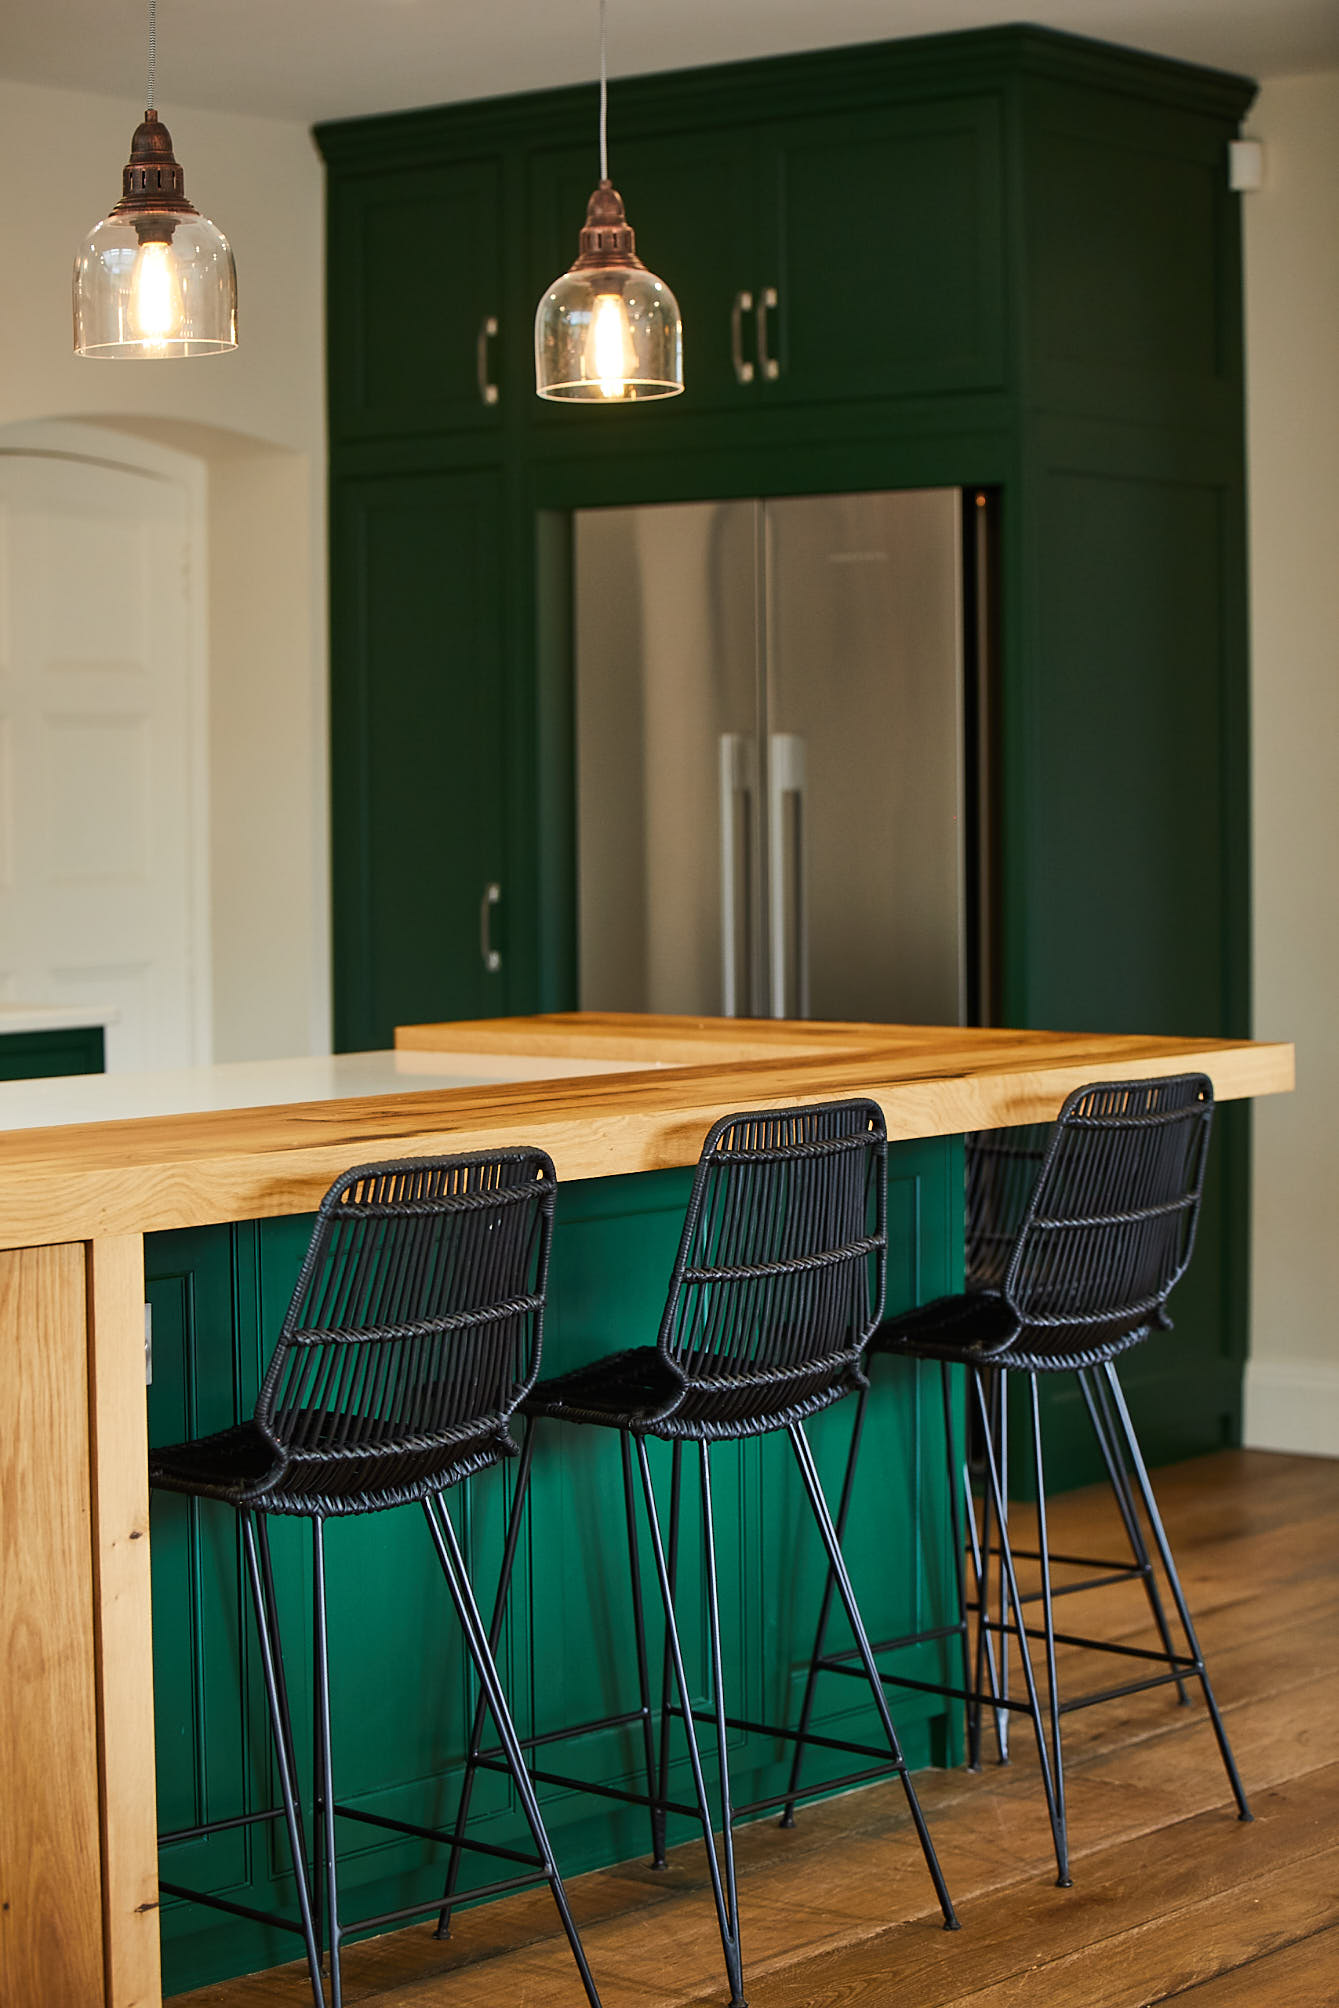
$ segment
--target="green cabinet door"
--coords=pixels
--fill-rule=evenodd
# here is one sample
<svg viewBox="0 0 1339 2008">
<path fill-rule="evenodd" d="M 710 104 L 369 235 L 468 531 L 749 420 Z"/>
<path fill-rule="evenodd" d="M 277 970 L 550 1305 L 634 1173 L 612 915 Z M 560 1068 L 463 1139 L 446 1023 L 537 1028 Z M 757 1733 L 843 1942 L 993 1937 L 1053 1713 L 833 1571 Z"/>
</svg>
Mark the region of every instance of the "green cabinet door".
<svg viewBox="0 0 1339 2008">
<path fill-rule="evenodd" d="M 753 387 L 736 363 L 752 363 L 755 341 L 754 319 L 740 297 L 752 287 L 757 266 L 752 142 L 748 134 L 708 129 L 661 136 L 617 138 L 611 153 L 611 178 L 622 195 L 641 259 L 674 293 L 684 320 L 685 391 L 676 412 L 749 405 Z M 532 156 L 530 176 L 534 300 L 577 256 L 578 236 L 598 168 L 591 145 L 541 150 Z M 555 404 L 537 407 L 531 416 L 547 424 L 570 425 L 599 415 Z"/>
<path fill-rule="evenodd" d="M 501 476 L 488 470 L 456 474 L 349 478 L 336 482 L 333 503 L 335 644 L 332 661 L 333 865 L 339 887 L 334 936 L 336 1043 L 344 1050 L 389 1046 L 397 1023 L 497 1015 L 509 1009 L 504 864 L 506 741 L 502 683 Z"/>
<path fill-rule="evenodd" d="M 502 166 L 499 157 L 371 172 L 331 182 L 329 239 L 338 252 L 329 274 L 329 341 L 332 354 L 332 430 L 340 440 L 401 436 L 499 425 L 502 294 Z"/>
<path fill-rule="evenodd" d="M 767 324 L 760 331 L 759 393 L 768 401 L 807 402 L 988 389 L 1003 384 L 1005 367 L 1004 219 L 1001 120 L 998 98 L 983 96 L 893 105 L 854 116 L 837 113 L 791 121 L 759 135 L 757 168 L 762 232 L 757 283 Z"/>
<path fill-rule="evenodd" d="M 0 1082 L 100 1072 L 105 1070 L 103 1028 L 98 1025 L 57 1030 L 0 1034 Z"/>
</svg>

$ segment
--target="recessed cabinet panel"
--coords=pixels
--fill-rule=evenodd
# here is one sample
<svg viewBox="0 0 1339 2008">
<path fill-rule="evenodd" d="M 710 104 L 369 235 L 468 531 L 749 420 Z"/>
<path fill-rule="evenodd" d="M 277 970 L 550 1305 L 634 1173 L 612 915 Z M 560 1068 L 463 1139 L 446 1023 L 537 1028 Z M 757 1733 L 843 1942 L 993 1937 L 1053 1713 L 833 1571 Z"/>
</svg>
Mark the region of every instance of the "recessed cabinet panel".
<svg viewBox="0 0 1339 2008">
<path fill-rule="evenodd" d="M 776 287 L 777 301 L 768 318 L 764 390 L 771 397 L 809 401 L 988 388 L 1004 382 L 1003 208 L 999 113 L 995 100 L 969 99 L 915 107 L 896 106 L 858 118 L 825 118 L 790 127 L 760 149 L 760 211 L 776 219 L 776 238 L 759 283 Z"/>
<path fill-rule="evenodd" d="M 1239 285 L 1237 258 L 1223 212 L 1236 202 L 1227 189 L 1221 146 L 1163 145 L 1155 151 L 1131 145 L 1116 133 L 1045 126 L 1032 133 L 1027 147 L 1034 249 L 1029 309 L 1037 346 L 1038 380 L 1048 401 L 1184 418 L 1209 409 L 1204 400 L 1227 390 L 1235 369 L 1235 348 L 1224 342 L 1224 288 Z"/>
<path fill-rule="evenodd" d="M 730 130 L 688 132 L 657 138 L 616 138 L 611 151 L 611 177 L 624 200 L 639 256 L 675 293 L 684 321 L 685 392 L 672 401 L 676 412 L 750 402 L 750 376 L 756 372 L 756 318 L 741 297 L 757 284 L 751 140 Z M 532 162 L 532 241 L 541 260 L 534 270 L 536 304 L 544 287 L 569 266 L 577 254 L 578 236 L 599 167 L 592 146 L 536 153 Z M 536 414 L 573 422 L 573 407 L 536 405 Z"/>
<path fill-rule="evenodd" d="M 346 439 L 415 434 L 497 422 L 504 392 L 500 377 L 502 203 L 500 161 L 482 160 L 386 172 L 334 183 L 331 193 L 331 240 L 341 264 L 331 278 L 330 325 L 335 430 Z"/>
<path fill-rule="evenodd" d="M 339 882 L 357 893 L 336 908 L 336 1042 L 344 1049 L 387 1047 L 398 1023 L 498 1015 L 508 1009 L 507 886 L 503 863 L 507 759 L 501 679 L 500 482 L 490 474 L 369 479 L 338 484 L 335 500 L 337 640 L 333 671 L 334 860 Z"/>
</svg>

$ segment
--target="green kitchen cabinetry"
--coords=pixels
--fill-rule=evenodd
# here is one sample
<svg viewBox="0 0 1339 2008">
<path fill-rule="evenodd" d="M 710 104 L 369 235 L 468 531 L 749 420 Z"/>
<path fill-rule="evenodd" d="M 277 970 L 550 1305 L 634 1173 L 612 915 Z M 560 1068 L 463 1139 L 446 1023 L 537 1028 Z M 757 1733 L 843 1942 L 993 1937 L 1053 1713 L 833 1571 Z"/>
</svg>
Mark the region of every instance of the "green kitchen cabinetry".
<svg viewBox="0 0 1339 2008">
<path fill-rule="evenodd" d="M 347 261 L 331 298 L 331 342 L 345 360 L 338 387 L 340 435 L 350 438 L 412 437 L 423 431 L 497 427 L 497 322 L 502 308 L 503 166 L 499 157 L 445 162 L 415 173 L 410 182 L 394 167 L 347 183 L 332 193 L 330 222 Z"/>
<path fill-rule="evenodd" d="M 566 573 L 572 511 L 606 505 L 931 486 L 989 491 L 998 540 L 989 730 L 994 954 L 982 991 L 987 1022 L 1081 1030 L 1242 1035 L 1249 1031 L 1248 755 L 1240 216 L 1226 157 L 1254 91 L 1247 80 L 1040 29 L 1012 26 L 613 82 L 610 162 L 646 260 L 675 289 L 684 311 L 685 395 L 623 410 L 545 406 L 532 395 L 531 328 L 542 287 L 570 262 L 594 174 L 594 89 L 564 90 L 327 126 L 317 132 L 328 170 L 334 671 L 336 1021 L 343 1046 L 381 1044 L 396 1021 L 576 1004 L 570 577 Z M 436 357 L 386 338 L 375 356 L 354 331 L 394 309 L 370 296 L 354 225 L 392 184 L 407 199 L 486 162 L 500 192 L 499 402 L 451 421 Z M 1245 1349 L 1248 1117 L 1223 1111 L 1194 1270 L 1176 1299 L 1177 1333 L 1132 1364 L 1162 1457 L 1238 1439 Z M 432 729 L 447 824 L 456 792 L 506 803 L 500 865 L 452 842 L 399 847 L 397 759 L 419 793 Z M 350 563 L 349 526 L 375 495 L 397 496 L 418 556 Z M 492 986 L 481 976 L 478 898 L 495 871 L 505 970 Z M 488 493 L 470 528 L 433 496 Z M 383 763 L 353 757 L 380 713 Z M 472 541 L 491 507 L 491 557 Z M 422 701 L 425 679 L 441 686 L 441 711 Z M 760 348 L 757 304 L 774 291 Z"/>
<path fill-rule="evenodd" d="M 499 1015 L 511 1008 L 504 931 L 510 917 L 489 892 L 501 884 L 509 790 L 507 720 L 502 678 L 502 485 L 498 471 L 372 475 L 341 484 L 334 503 L 334 552 L 352 618 L 333 638 L 334 871 L 346 893 L 335 905 L 336 957 L 349 976 L 338 995 L 337 1038 L 345 1045 L 387 1047 L 399 1021 Z"/>
<path fill-rule="evenodd" d="M 0 1082 L 103 1072 L 105 1036 L 101 1025 L 46 1030 L 0 1033 Z"/>
<path fill-rule="evenodd" d="M 413 1507 L 328 1524 L 335 1779 L 341 1803 L 419 1824 L 452 1824 L 474 1695 L 463 1651 L 420 1509 Z M 160 1831 L 164 1832 L 277 1804 L 263 1690 L 239 1562 L 236 1515 L 225 1506 L 152 1495 L 155 1698 Z M 502 1661 L 523 1734 L 637 1707 L 619 1451 L 610 1431 L 542 1425 Z M 155 1340 L 149 1439 L 157 1445 L 228 1426 L 250 1413 L 311 1229 L 296 1216 L 147 1236 L 145 1261 Z M 784 1435 L 712 1451 L 726 1674 L 733 1710 L 751 1719 L 796 1719 L 822 1584 L 821 1554 Z M 942 1623 L 952 1591 L 952 1555 L 931 1534 L 945 1519 L 942 1411 L 937 1369 L 902 1362 L 878 1364 L 847 1550 L 872 1631 L 884 1638 Z M 543 1344 L 543 1370 L 556 1373 L 655 1333 L 693 1175 L 686 1169 L 575 1183 L 560 1187 Z M 950 1289 L 961 1276 L 962 1152 L 953 1139 L 891 1146 L 889 1301 L 901 1307 Z M 294 1911 L 282 1822 L 165 1846 L 162 1877 L 255 1908 Z M 167 1898 L 161 1914 L 165 1994 L 291 1959 L 299 1942 L 262 1925 Z M 341 1834 L 344 1915 L 367 1916 L 432 1897 L 441 1888 L 445 1851 L 348 1825 Z M 309 1792 L 311 1601 L 308 1523 L 270 1520 L 299 1769 Z M 649 1852 L 646 1813 L 551 1787 L 540 1794 L 564 1874 Z M 512 1472 L 503 1468 L 454 1489 L 450 1506 L 486 1607 L 497 1572 Z M 612 1785 L 639 1782 L 640 1731 L 633 1724 L 548 1754 L 555 1765 Z M 936 1696 L 902 1693 L 893 1706 L 912 1763 L 945 1762 L 957 1751 L 956 1711 Z M 680 1577 L 686 1663 L 699 1696 L 707 1693 L 707 1639 L 693 1572 L 698 1545 L 688 1486 Z M 784 1790 L 790 1753 L 774 1741 L 736 1736 L 730 1761 L 740 1800 Z M 878 1719 L 858 1684 L 833 1678 L 819 1689 L 820 1731 L 874 1743 Z M 509 1782 L 483 1775 L 474 1798 L 475 1833 L 503 1848 L 530 1845 Z M 854 1404 L 842 1402 L 809 1426 L 826 1483 L 837 1490 Z M 913 1678 L 946 1675 L 943 1641 L 904 1655 Z M 662 1649 L 652 1556 L 641 1554 L 654 1666 Z M 692 1801 L 685 1758 L 672 1771 L 671 1796 Z M 466 1880 L 486 1881 L 496 1865 L 467 1856 Z M 666 1485 L 668 1450 L 651 1445 L 658 1485 Z M 671 1842 L 693 1837 L 691 1822 L 671 1820 Z M 821 1782 L 823 1757 L 814 1752 L 807 1776 Z"/>
</svg>

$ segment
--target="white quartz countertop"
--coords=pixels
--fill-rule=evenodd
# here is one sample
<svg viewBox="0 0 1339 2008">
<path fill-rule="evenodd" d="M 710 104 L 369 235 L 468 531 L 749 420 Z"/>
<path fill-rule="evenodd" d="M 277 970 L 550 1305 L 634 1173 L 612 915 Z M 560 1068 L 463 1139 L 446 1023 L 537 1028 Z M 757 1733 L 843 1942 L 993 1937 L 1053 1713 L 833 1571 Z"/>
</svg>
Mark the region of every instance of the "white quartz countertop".
<svg viewBox="0 0 1339 2008">
<path fill-rule="evenodd" d="M 0 1034 L 67 1030 L 77 1028 L 104 1027 L 118 1022 L 120 1014 L 116 1007 L 92 1005 L 34 1005 L 0 1002 Z"/>
<path fill-rule="evenodd" d="M 317 1057 L 231 1063 L 151 1072 L 79 1075 L 0 1084 L 0 1132 L 249 1108 L 261 1108 L 519 1082 L 563 1079 L 654 1070 L 658 1062 L 485 1053 L 387 1050 Z"/>
</svg>

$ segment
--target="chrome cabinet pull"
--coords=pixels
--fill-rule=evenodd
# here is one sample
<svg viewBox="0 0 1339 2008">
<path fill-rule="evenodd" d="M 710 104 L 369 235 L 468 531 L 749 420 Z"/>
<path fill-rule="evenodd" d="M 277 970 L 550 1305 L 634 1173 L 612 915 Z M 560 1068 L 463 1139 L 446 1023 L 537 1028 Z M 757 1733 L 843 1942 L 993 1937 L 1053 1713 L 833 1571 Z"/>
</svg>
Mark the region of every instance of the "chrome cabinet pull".
<svg viewBox="0 0 1339 2008">
<path fill-rule="evenodd" d="M 745 289 L 735 293 L 731 311 L 731 345 L 733 370 L 737 382 L 744 385 L 752 382 L 754 375 L 754 365 L 743 356 L 742 316 L 754 308 L 753 294 Z"/>
<path fill-rule="evenodd" d="M 490 882 L 485 886 L 480 903 L 480 954 L 485 971 L 491 974 L 500 971 L 502 964 L 501 952 L 493 947 L 491 939 L 492 910 L 500 903 L 502 892 L 500 883 Z"/>
<path fill-rule="evenodd" d="M 478 388 L 481 401 L 485 406 L 491 407 L 497 404 L 499 399 L 499 386 L 489 378 L 489 342 L 498 336 L 499 324 L 496 316 L 487 316 L 481 324 L 476 342 L 476 368 Z"/>
<path fill-rule="evenodd" d="M 771 382 L 780 376 L 780 362 L 768 352 L 768 314 L 779 307 L 777 288 L 768 287 L 761 293 L 757 312 L 756 329 L 758 364 L 763 376 Z"/>
</svg>

